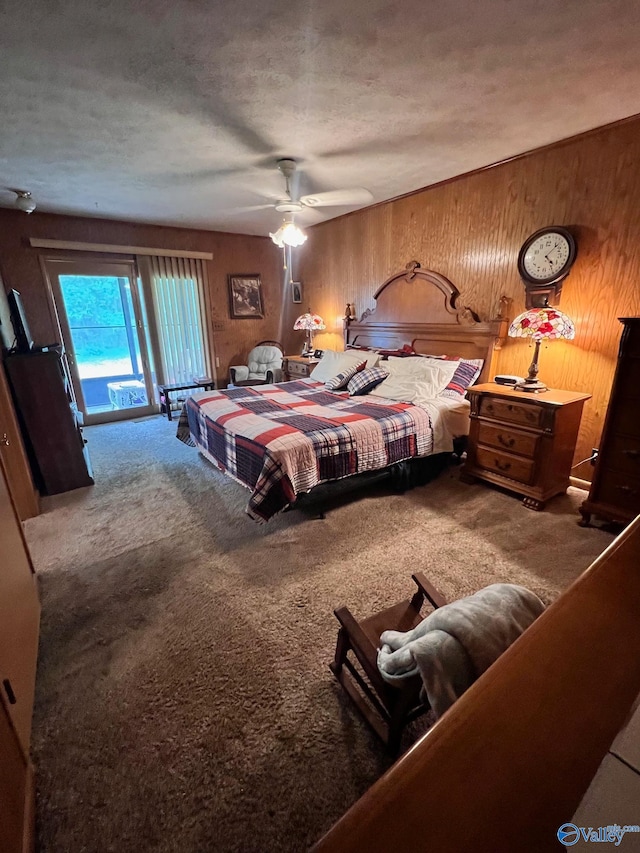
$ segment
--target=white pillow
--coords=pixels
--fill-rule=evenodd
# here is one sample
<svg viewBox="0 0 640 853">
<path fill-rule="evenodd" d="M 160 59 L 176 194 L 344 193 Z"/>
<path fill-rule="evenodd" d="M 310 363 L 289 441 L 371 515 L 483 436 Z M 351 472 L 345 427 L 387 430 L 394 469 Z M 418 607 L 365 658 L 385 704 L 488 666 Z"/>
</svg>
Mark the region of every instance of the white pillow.
<svg viewBox="0 0 640 853">
<path fill-rule="evenodd" d="M 391 368 L 389 376 L 370 393 L 374 395 L 407 402 L 435 398 L 448 385 L 457 367 L 457 362 L 453 362 L 424 358 L 413 358 L 393 358 L 393 362 L 390 366 L 391 359 L 382 363 L 386 370 Z M 411 362 L 411 364 L 399 364 L 402 363 Z"/>
<path fill-rule="evenodd" d="M 392 356 L 382 363 L 387 370 L 392 373 L 398 373 L 422 376 L 433 369 L 438 370 L 444 366 L 446 370 L 448 365 L 453 364 L 452 376 L 459 362 L 450 362 L 446 360 L 424 356 L 420 356 L 398 357 Z"/>
<path fill-rule="evenodd" d="M 362 351 L 344 351 L 340 352 L 331 350 L 325 350 L 321 359 L 312 371 L 310 377 L 315 381 L 322 382 L 326 382 L 354 365 L 358 365 L 365 361 L 367 362 L 367 367 L 371 367 L 377 364 L 379 357 L 377 353 L 366 353 Z"/>
</svg>

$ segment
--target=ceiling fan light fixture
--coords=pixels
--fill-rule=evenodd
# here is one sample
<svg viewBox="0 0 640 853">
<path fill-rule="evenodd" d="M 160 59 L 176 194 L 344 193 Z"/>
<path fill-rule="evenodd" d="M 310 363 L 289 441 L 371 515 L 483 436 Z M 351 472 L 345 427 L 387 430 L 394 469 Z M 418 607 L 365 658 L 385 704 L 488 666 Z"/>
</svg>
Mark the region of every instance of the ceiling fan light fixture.
<svg viewBox="0 0 640 853">
<path fill-rule="evenodd" d="M 286 246 L 297 247 L 302 245 L 307 239 L 307 235 L 291 220 L 285 219 L 279 229 L 275 232 L 269 234 L 273 242 L 282 249 Z"/>
<path fill-rule="evenodd" d="M 28 214 L 32 213 L 36 208 L 36 204 L 32 197 L 31 192 L 26 191 L 12 190 L 16 193 L 17 197 L 15 201 L 15 206 L 19 209 Z"/>
</svg>

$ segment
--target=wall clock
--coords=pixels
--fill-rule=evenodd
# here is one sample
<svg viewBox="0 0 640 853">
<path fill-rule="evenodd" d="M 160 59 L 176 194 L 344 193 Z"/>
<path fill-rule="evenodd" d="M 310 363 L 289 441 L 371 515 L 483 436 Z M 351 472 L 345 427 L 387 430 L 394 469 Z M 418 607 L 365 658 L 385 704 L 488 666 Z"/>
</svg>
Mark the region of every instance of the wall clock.
<svg viewBox="0 0 640 853">
<path fill-rule="evenodd" d="M 527 308 L 540 307 L 547 303 L 555 304 L 559 299 L 563 281 L 568 274 L 575 260 L 577 251 L 574 237 L 566 228 L 559 226 L 548 226 L 537 231 L 528 237 L 520 250 L 518 258 L 518 270 L 525 287 Z"/>
</svg>

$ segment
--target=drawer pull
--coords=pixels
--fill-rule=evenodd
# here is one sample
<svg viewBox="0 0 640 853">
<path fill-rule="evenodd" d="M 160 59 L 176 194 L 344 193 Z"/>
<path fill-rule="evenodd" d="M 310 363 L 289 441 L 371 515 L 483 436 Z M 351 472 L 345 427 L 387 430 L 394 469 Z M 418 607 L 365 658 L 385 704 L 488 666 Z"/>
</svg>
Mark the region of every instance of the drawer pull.
<svg viewBox="0 0 640 853">
<path fill-rule="evenodd" d="M 640 451 L 633 449 L 623 449 L 623 454 L 634 460 L 640 458 Z"/>
<path fill-rule="evenodd" d="M 515 410 L 519 411 L 523 413 L 526 420 L 532 421 L 536 421 L 536 414 L 527 408 L 522 409 L 522 406 L 518 406 L 517 408 L 512 404 L 508 404 L 507 408 L 509 412 L 513 412 Z"/>
<path fill-rule="evenodd" d="M 498 470 L 506 472 L 510 470 L 511 466 L 511 462 L 502 462 L 496 458 L 494 461 L 495 466 Z"/>
<path fill-rule="evenodd" d="M 634 496 L 638 494 L 638 490 L 626 485 L 617 485 L 616 488 L 620 491 L 628 495 L 634 495 Z"/>
<path fill-rule="evenodd" d="M 16 698 L 11 685 L 9 679 L 4 679 L 2 683 L 9 702 L 12 705 L 16 704 Z"/>
<path fill-rule="evenodd" d="M 502 434 L 498 434 L 497 439 L 502 446 L 509 448 L 513 447 L 515 443 L 515 437 L 505 438 Z"/>
</svg>

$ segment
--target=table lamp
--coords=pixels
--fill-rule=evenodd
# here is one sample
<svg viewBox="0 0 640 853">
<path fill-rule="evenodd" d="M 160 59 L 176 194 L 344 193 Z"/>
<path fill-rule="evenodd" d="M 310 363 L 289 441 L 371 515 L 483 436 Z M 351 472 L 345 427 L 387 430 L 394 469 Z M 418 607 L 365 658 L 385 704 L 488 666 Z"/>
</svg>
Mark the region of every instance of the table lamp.
<svg viewBox="0 0 640 853">
<path fill-rule="evenodd" d="M 310 308 L 308 312 L 298 317 L 294 324 L 294 330 L 306 330 L 307 336 L 301 355 L 305 357 L 311 357 L 314 351 L 313 346 L 313 336 L 314 332 L 324 330 L 326 326 L 322 318 L 318 315 L 311 313 Z"/>
<path fill-rule="evenodd" d="M 524 382 L 515 386 L 516 390 L 532 392 L 542 392 L 547 390 L 547 386 L 538 379 L 538 369 L 539 351 L 542 340 L 552 340 L 562 338 L 569 340 L 575 338 L 575 328 L 571 319 L 565 314 L 554 308 L 547 306 L 539 309 L 528 310 L 516 317 L 509 327 L 508 336 L 518 338 L 531 338 L 535 343 L 535 349 L 528 375 Z"/>
</svg>

